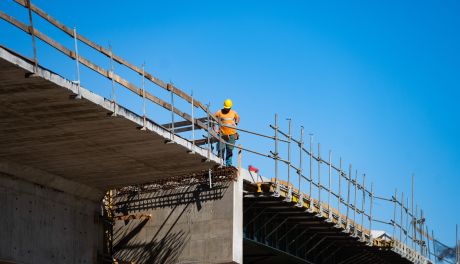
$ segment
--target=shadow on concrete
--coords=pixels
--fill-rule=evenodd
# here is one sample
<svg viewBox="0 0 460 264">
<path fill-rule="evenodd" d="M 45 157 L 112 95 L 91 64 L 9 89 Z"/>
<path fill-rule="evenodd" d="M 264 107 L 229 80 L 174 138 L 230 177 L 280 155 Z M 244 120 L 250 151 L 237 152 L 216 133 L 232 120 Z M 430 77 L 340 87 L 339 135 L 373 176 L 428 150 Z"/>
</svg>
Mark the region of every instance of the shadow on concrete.
<svg viewBox="0 0 460 264">
<path fill-rule="evenodd" d="M 124 194 L 115 198 L 115 212 L 126 215 L 132 213 L 139 212 L 143 213 L 147 211 L 153 215 L 153 219 L 145 219 L 141 222 L 134 220 L 125 223 L 114 230 L 114 242 L 113 251 L 115 260 L 130 261 L 137 263 L 177 263 L 178 259 L 182 252 L 185 244 L 189 242 L 190 238 L 190 231 L 182 228 L 176 228 L 177 221 L 190 218 L 191 206 L 196 206 L 196 210 L 201 211 L 203 202 L 222 199 L 231 182 L 222 182 L 210 188 L 203 185 L 190 186 L 179 189 L 171 190 L 163 190 L 148 192 Z M 155 209 L 164 208 L 169 208 L 170 211 L 161 223 L 155 223 L 156 219 Z M 153 226 L 147 225 L 150 220 Z M 152 234 L 148 233 L 152 230 Z"/>
<path fill-rule="evenodd" d="M 196 204 L 198 210 L 200 210 L 203 202 L 222 199 L 231 182 L 221 182 L 211 188 L 207 185 L 202 185 L 190 186 L 179 189 L 167 190 L 161 190 L 138 192 L 134 192 L 115 197 L 115 201 L 114 208 L 116 213 L 127 214 L 131 212 L 137 212 L 151 209 L 169 207 L 194 203 Z"/>
</svg>

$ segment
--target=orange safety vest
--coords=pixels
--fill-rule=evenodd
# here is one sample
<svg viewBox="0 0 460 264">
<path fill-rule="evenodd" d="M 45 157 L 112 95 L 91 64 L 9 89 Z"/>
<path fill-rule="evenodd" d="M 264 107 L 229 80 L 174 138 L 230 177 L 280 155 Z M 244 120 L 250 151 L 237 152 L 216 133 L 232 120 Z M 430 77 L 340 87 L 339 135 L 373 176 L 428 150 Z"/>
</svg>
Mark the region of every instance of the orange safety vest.
<svg viewBox="0 0 460 264">
<path fill-rule="evenodd" d="M 236 127 L 236 125 L 239 121 L 239 117 L 236 111 L 230 109 L 227 114 L 223 114 L 221 110 L 217 111 L 215 115 L 220 121 L 222 125 Z M 222 135 L 233 135 L 237 133 L 236 129 L 228 127 L 222 126 L 220 130 L 221 130 Z"/>
</svg>

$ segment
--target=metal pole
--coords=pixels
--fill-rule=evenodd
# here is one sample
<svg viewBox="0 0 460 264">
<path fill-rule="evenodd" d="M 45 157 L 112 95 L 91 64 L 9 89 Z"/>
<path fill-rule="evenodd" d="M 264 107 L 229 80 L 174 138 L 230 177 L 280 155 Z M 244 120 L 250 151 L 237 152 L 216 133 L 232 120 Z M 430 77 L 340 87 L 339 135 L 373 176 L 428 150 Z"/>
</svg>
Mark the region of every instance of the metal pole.
<svg viewBox="0 0 460 264">
<path fill-rule="evenodd" d="M 456 224 L 456 258 L 457 264 L 460 262 L 460 251 L 459 246 L 458 231 L 458 224 Z"/>
<path fill-rule="evenodd" d="M 275 150 L 274 157 L 275 155 L 275 181 L 277 185 L 278 183 L 278 154 L 279 156 L 278 149 L 278 114 L 275 114 Z"/>
<path fill-rule="evenodd" d="M 354 201 L 353 205 L 354 209 L 353 222 L 353 234 L 355 235 L 357 234 L 356 229 L 356 212 L 357 208 L 356 204 L 357 198 L 357 182 L 358 172 L 356 169 L 355 174 L 355 179 L 353 184 L 354 186 Z"/>
<path fill-rule="evenodd" d="M 175 109 L 174 102 L 174 94 L 172 85 L 168 84 L 169 90 L 170 90 L 171 98 L 171 140 L 174 141 L 175 132 L 175 128 L 174 109 Z"/>
<path fill-rule="evenodd" d="M 192 128 L 192 153 L 194 153 L 195 141 L 195 126 L 194 109 L 194 104 L 193 89 L 191 92 L 191 105 L 192 109 L 191 110 Z"/>
<path fill-rule="evenodd" d="M 289 118 L 287 118 L 288 124 L 288 148 L 287 159 L 288 157 L 287 164 L 287 175 L 288 179 L 287 186 L 288 184 L 288 189 L 290 189 L 290 180 L 291 156 L 291 137 L 292 139 L 291 130 L 291 121 L 293 121 Z"/>
<path fill-rule="evenodd" d="M 371 183 L 370 201 L 370 206 L 369 223 L 369 232 L 371 232 L 370 235 L 370 242 L 372 245 L 372 223 L 373 219 L 372 218 L 373 202 L 373 183 Z"/>
<path fill-rule="evenodd" d="M 411 225 L 413 226 L 412 243 L 412 248 L 415 249 L 414 245 L 415 231 L 415 227 L 414 210 L 414 174 L 412 174 L 412 194 L 411 203 Z"/>
<path fill-rule="evenodd" d="M 409 211 L 407 207 L 407 206 L 409 203 L 409 199 L 407 196 L 406 201 L 406 209 L 405 207 L 406 218 L 405 235 L 405 242 L 407 246 L 408 240 L 408 231 L 409 231 L 408 229 L 409 225 L 408 221 L 409 217 Z"/>
<path fill-rule="evenodd" d="M 142 130 L 146 130 L 146 100 L 145 83 L 145 61 L 142 65 L 142 87 L 143 111 L 143 127 L 140 129 Z"/>
<path fill-rule="evenodd" d="M 321 160 L 320 143 L 318 143 L 318 157 L 317 155 L 318 161 L 318 194 L 319 212 L 319 216 L 322 216 L 322 205 L 321 194 L 322 190 L 321 181 L 321 165 L 322 161 Z"/>
<path fill-rule="evenodd" d="M 341 213 L 340 208 L 341 210 L 341 187 L 342 169 L 342 159 L 340 156 L 339 167 L 339 171 L 338 188 L 338 201 L 337 208 L 339 213 Z M 341 220 L 339 215 L 339 217 L 339 224 L 341 224 L 340 222 Z"/>
<path fill-rule="evenodd" d="M 304 139 L 304 128 L 305 127 L 301 126 L 300 136 L 299 147 L 299 160 L 298 179 L 298 186 L 299 198 L 299 202 L 298 204 L 301 208 L 303 205 L 303 195 L 301 191 L 301 185 L 302 169 L 302 155 Z"/>
<path fill-rule="evenodd" d="M 425 228 L 427 240 L 426 254 L 427 254 L 429 260 L 431 260 L 430 244 L 430 240 L 429 235 L 428 227 L 426 224 Z"/>
<path fill-rule="evenodd" d="M 414 251 L 417 251 L 417 247 L 420 245 L 418 244 L 419 240 L 417 238 L 417 231 L 418 213 L 418 206 L 416 203 L 415 208 L 415 214 L 413 216 L 413 240 L 413 247 Z"/>
<path fill-rule="evenodd" d="M 209 162 L 210 161 L 211 147 L 210 136 L 211 138 L 210 128 L 211 130 L 210 121 L 209 109 L 210 107 L 210 102 L 208 102 L 206 111 L 207 113 L 207 137 L 208 153 L 208 157 L 207 161 Z"/>
<path fill-rule="evenodd" d="M 364 227 L 364 219 L 365 201 L 365 180 L 366 174 L 363 174 L 362 189 L 362 198 L 361 215 L 361 234 L 364 241 L 363 225 Z"/>
<path fill-rule="evenodd" d="M 219 139 L 219 150 L 220 164 L 222 167 L 224 162 L 223 151 L 225 147 L 226 149 L 226 146 L 223 141 L 222 136 L 222 123 L 220 118 L 218 118 L 218 123 Z"/>
<path fill-rule="evenodd" d="M 74 34 L 74 41 L 75 55 L 77 79 L 77 97 L 76 95 L 75 99 L 81 99 L 81 90 L 80 88 L 81 86 L 80 81 L 81 83 L 80 76 L 79 58 L 78 43 L 77 38 L 77 34 L 76 27 L 74 27 L 73 36 Z"/>
<path fill-rule="evenodd" d="M 309 194 L 310 196 L 310 201 L 312 201 L 312 146 L 313 134 L 311 133 L 309 134 L 310 138 L 309 152 L 310 164 L 309 178 L 310 184 Z M 311 203 L 312 205 L 312 202 Z"/>
<path fill-rule="evenodd" d="M 33 17 L 31 7 L 31 0 L 27 0 L 27 4 L 29 19 L 29 32 L 31 35 L 33 49 L 34 59 L 34 72 L 35 74 L 38 73 L 38 65 L 37 54 L 35 37 L 35 33 L 33 23 Z"/>
<path fill-rule="evenodd" d="M 402 230 L 403 222 L 403 216 L 404 200 L 404 192 L 402 192 L 401 195 L 401 201 L 400 218 L 400 237 L 399 239 L 401 243 L 402 241 L 402 232 L 403 228 Z"/>
<path fill-rule="evenodd" d="M 310 152 L 310 168 L 309 175 L 310 185 L 309 192 L 310 198 L 309 196 L 310 201 L 310 205 L 309 208 L 310 212 L 313 212 L 313 207 L 314 205 L 312 195 L 313 195 L 312 192 L 312 146 L 313 134 L 311 133 L 309 134 L 310 138 L 310 144 L 309 148 Z"/>
<path fill-rule="evenodd" d="M 111 75 L 112 89 L 111 98 L 112 96 L 112 101 L 114 105 L 113 107 L 114 107 L 112 116 L 117 116 L 117 114 L 116 109 L 117 111 L 116 105 L 117 107 L 116 99 L 114 73 L 114 65 L 113 56 L 112 47 L 113 46 L 109 45 L 110 54 L 111 72 L 110 70 Z"/>
<path fill-rule="evenodd" d="M 420 252 L 423 256 L 424 241 L 423 236 L 423 226 L 424 220 L 423 211 L 424 210 L 420 209 L 420 213 L 419 226 L 419 234 L 420 248 Z"/>
<path fill-rule="evenodd" d="M 393 223 L 393 232 L 392 236 L 394 242 L 395 239 L 395 235 L 396 221 L 396 201 L 397 193 L 397 189 L 395 189 L 395 191 L 393 199 L 394 208 Z"/>
<path fill-rule="evenodd" d="M 332 171 L 332 150 L 330 150 L 329 153 L 329 168 L 328 191 L 328 206 L 329 220 L 332 220 L 332 211 L 330 206 L 331 190 Z"/>
<path fill-rule="evenodd" d="M 349 229 L 349 214 L 350 196 L 350 191 L 351 185 L 350 187 L 351 182 L 352 164 L 350 164 L 349 167 L 349 172 L 347 180 L 348 180 L 348 184 L 347 201 L 347 208 L 346 212 L 347 226 L 347 232 Z"/>
</svg>

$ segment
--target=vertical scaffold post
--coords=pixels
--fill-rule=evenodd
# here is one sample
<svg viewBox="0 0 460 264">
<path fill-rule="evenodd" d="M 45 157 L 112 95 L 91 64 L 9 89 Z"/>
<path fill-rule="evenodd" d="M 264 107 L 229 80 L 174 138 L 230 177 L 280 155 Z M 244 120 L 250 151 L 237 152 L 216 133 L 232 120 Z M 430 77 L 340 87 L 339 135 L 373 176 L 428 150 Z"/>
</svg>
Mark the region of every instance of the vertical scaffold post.
<svg viewBox="0 0 460 264">
<path fill-rule="evenodd" d="M 317 156 L 318 162 L 318 167 L 317 171 L 318 175 L 318 208 L 319 210 L 317 216 L 321 217 L 322 215 L 323 208 L 322 207 L 322 203 L 321 194 L 322 190 L 321 179 L 321 165 L 322 161 L 321 156 L 321 150 L 320 143 L 318 143 L 318 152 Z"/>
<path fill-rule="evenodd" d="M 409 197 L 406 197 L 406 205 L 405 209 L 406 217 L 405 234 L 405 242 L 407 246 L 408 241 L 409 225 L 409 211 L 408 207 L 409 203 Z"/>
<path fill-rule="evenodd" d="M 458 230 L 458 224 L 456 224 L 456 258 L 457 264 L 459 264 L 460 262 L 460 249 L 459 245 Z"/>
<path fill-rule="evenodd" d="M 358 181 L 357 183 L 358 176 L 358 172 L 356 169 L 355 174 L 355 178 L 353 183 L 354 189 L 354 195 L 353 210 L 354 208 L 353 215 L 353 235 L 356 236 L 357 234 L 356 226 L 356 222 L 357 204 L 356 206 L 357 200 L 357 193 Z"/>
<path fill-rule="evenodd" d="M 111 82 L 112 86 L 111 95 L 113 106 L 113 111 L 112 116 L 117 116 L 117 104 L 115 86 L 115 82 L 114 77 L 115 73 L 114 72 L 114 64 L 112 47 L 113 46 L 109 45 L 110 57 L 110 61 L 111 67 L 110 74 Z"/>
<path fill-rule="evenodd" d="M 339 163 L 339 171 L 338 186 L 338 190 L 337 205 L 337 209 L 339 213 L 338 218 L 337 227 L 341 228 L 341 221 L 342 223 L 341 214 L 341 187 L 342 169 L 342 159 L 340 156 Z"/>
<path fill-rule="evenodd" d="M 412 189 L 411 194 L 412 192 L 411 199 L 411 225 L 413 230 L 412 235 L 412 249 L 415 249 L 415 231 L 416 227 L 414 213 L 414 174 L 412 174 Z"/>
<path fill-rule="evenodd" d="M 299 167 L 297 172 L 298 174 L 298 196 L 299 194 L 298 204 L 296 204 L 300 207 L 303 207 L 303 195 L 301 187 L 301 181 L 303 170 L 302 165 L 302 156 L 304 140 L 304 128 L 305 127 L 301 126 L 300 134 L 299 147 Z"/>
<path fill-rule="evenodd" d="M 77 95 L 73 98 L 77 99 L 81 99 L 82 98 L 81 93 L 81 83 L 80 76 L 79 57 L 78 44 L 77 35 L 77 31 L 75 26 L 73 31 L 74 43 L 75 54 L 76 68 L 76 72 L 77 78 L 76 82 L 77 86 Z"/>
<path fill-rule="evenodd" d="M 274 126 L 275 134 L 275 152 L 273 153 L 273 157 L 275 161 L 275 191 L 273 194 L 273 196 L 278 197 L 280 196 L 280 186 L 278 180 L 278 162 L 279 158 L 278 147 L 278 114 L 275 113 L 275 128 Z"/>
<path fill-rule="evenodd" d="M 274 133 L 275 133 L 274 137 L 275 151 L 273 154 L 275 163 L 275 190 L 274 195 L 275 197 L 279 197 L 280 193 L 280 188 L 278 180 L 279 180 L 278 169 L 279 154 L 278 147 L 278 122 L 278 115 L 279 114 L 275 113 Z"/>
<path fill-rule="evenodd" d="M 362 189 L 362 196 L 361 213 L 361 232 L 362 240 L 363 242 L 365 238 L 363 230 L 364 225 L 364 221 L 365 201 L 365 180 L 366 174 L 363 174 Z"/>
<path fill-rule="evenodd" d="M 195 108 L 194 104 L 193 89 L 191 92 L 191 111 L 192 127 L 192 149 L 191 153 L 195 153 L 195 119 L 195 113 L 194 115 Z"/>
<path fill-rule="evenodd" d="M 392 238 L 394 242 L 395 240 L 396 223 L 396 213 L 397 197 L 397 189 L 395 189 L 395 191 L 392 201 L 393 199 L 394 210 L 393 215 L 393 219 L 392 223 L 393 229 Z"/>
<path fill-rule="evenodd" d="M 372 218 L 373 204 L 374 195 L 373 192 L 373 183 L 371 183 L 370 200 L 370 205 L 369 222 L 369 233 L 370 231 L 369 237 L 369 241 L 372 246 L 373 241 L 372 238 L 372 228 L 373 216 Z"/>
<path fill-rule="evenodd" d="M 141 129 L 141 130 L 145 131 L 147 129 L 146 126 L 146 99 L 145 82 L 145 61 L 142 65 L 142 93 L 143 107 L 142 112 L 143 110 L 143 125 Z"/>
<path fill-rule="evenodd" d="M 424 252 L 425 242 L 423 236 L 423 230 L 424 218 L 423 211 L 424 210 L 420 209 L 420 213 L 419 226 L 419 231 L 420 249 L 420 254 L 422 254 L 423 256 Z"/>
<path fill-rule="evenodd" d="M 275 126 L 274 130 L 275 134 L 274 138 L 275 148 L 274 158 L 275 164 L 275 182 L 277 185 L 278 181 L 278 154 L 279 156 L 278 149 L 278 114 L 275 114 Z"/>
<path fill-rule="evenodd" d="M 35 37 L 35 32 L 33 24 L 33 18 L 31 6 L 31 0 L 26 0 L 27 4 L 29 19 L 29 33 L 31 36 L 33 49 L 34 63 L 34 74 L 37 74 L 38 72 L 38 64 L 37 53 Z"/>
<path fill-rule="evenodd" d="M 402 242 L 402 235 L 403 227 L 402 229 L 403 223 L 403 217 L 404 201 L 404 192 L 402 192 L 401 195 L 401 200 L 400 217 L 400 222 L 399 226 L 400 228 L 399 235 L 400 235 L 399 237 L 399 241 Z"/>
<path fill-rule="evenodd" d="M 217 119 L 218 125 L 218 132 L 219 130 L 218 137 L 218 144 L 219 148 L 218 149 L 220 160 L 220 166 L 223 166 L 224 162 L 223 152 L 226 147 L 224 141 L 223 143 L 222 132 L 222 123 L 221 118 L 219 118 Z"/>
<path fill-rule="evenodd" d="M 287 118 L 288 124 L 288 141 L 287 145 L 288 149 L 287 158 L 287 183 L 288 193 L 286 197 L 286 201 L 290 202 L 292 199 L 292 191 L 290 174 L 291 168 L 291 142 L 292 138 L 291 131 L 291 118 Z"/>
<path fill-rule="evenodd" d="M 348 233 L 350 226 L 349 216 L 350 202 L 350 196 L 352 176 L 351 177 L 352 171 L 352 163 L 351 165 L 350 163 L 349 168 L 348 178 L 346 178 L 348 182 L 348 186 L 346 206 L 347 206 L 346 215 L 346 230 Z"/>
<path fill-rule="evenodd" d="M 328 158 L 329 166 L 328 183 L 328 220 L 331 221 L 332 221 L 332 217 L 331 202 L 330 203 L 331 196 L 331 192 L 332 170 L 332 150 L 330 150 L 329 153 L 329 160 Z"/>
<path fill-rule="evenodd" d="M 419 220 L 418 217 L 419 210 L 418 209 L 418 204 L 416 204 L 415 207 L 415 213 L 413 217 L 413 240 L 414 246 L 413 248 L 416 253 L 417 251 L 417 247 L 419 247 L 420 249 L 419 238 L 417 238 L 418 234 L 417 233 L 417 228 L 418 230 L 417 224 Z"/>
<path fill-rule="evenodd" d="M 312 178 L 312 152 L 313 134 L 311 133 L 308 135 L 310 136 L 309 153 L 309 193 L 309 210 L 310 212 L 314 212 L 314 208 L 313 210 L 314 204 L 313 200 L 312 195 L 313 197 L 312 188 L 313 181 Z"/>
<path fill-rule="evenodd" d="M 429 232 L 428 227 L 429 226 L 425 225 L 426 239 L 427 241 L 426 254 L 429 260 L 433 259 L 431 257 L 430 247 L 430 243 Z"/>
<path fill-rule="evenodd" d="M 210 107 L 210 103 L 209 101 L 206 108 L 207 120 L 207 143 L 208 155 L 207 159 L 208 163 L 210 161 L 211 149 L 211 133 L 210 116 L 209 111 Z"/>
<path fill-rule="evenodd" d="M 174 109 L 175 111 L 174 98 L 174 94 L 173 90 L 174 88 L 172 82 L 171 84 L 167 84 L 167 86 L 169 89 L 171 97 L 171 135 L 170 133 L 172 143 L 175 139 L 175 116 Z"/>
</svg>

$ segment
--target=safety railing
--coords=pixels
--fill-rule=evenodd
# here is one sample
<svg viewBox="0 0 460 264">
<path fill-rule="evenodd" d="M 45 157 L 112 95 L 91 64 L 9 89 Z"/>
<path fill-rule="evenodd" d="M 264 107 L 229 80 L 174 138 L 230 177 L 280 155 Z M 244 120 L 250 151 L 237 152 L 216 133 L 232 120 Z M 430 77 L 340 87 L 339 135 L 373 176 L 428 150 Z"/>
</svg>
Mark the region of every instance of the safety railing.
<svg viewBox="0 0 460 264">
<path fill-rule="evenodd" d="M 348 230 L 357 231 L 356 227 L 361 228 L 361 234 L 367 233 L 368 243 L 374 244 L 372 232 L 374 223 L 387 226 L 386 233 L 390 236 L 392 249 L 414 259 L 430 257 L 429 243 L 431 239 L 422 210 L 414 206 L 413 189 L 410 206 L 408 196 L 396 191 L 390 198 L 375 194 L 373 184 L 365 183 L 366 175 L 362 173 L 361 180 L 357 171 L 353 174 L 353 168 L 350 163 L 347 169 L 340 158 L 338 165 L 333 163 L 331 150 L 327 155 L 321 155 L 321 147 L 319 143 L 315 154 L 311 135 L 308 146 L 304 141 L 304 130 L 302 126 L 299 139 L 294 138 L 291 127 L 291 120 L 288 120 L 288 132 L 281 130 L 278 123 L 278 116 L 275 115 L 274 124 L 270 125 L 273 134 L 269 135 L 237 127 L 232 127 L 241 132 L 255 136 L 262 140 L 268 140 L 273 147 L 271 151 L 265 153 L 247 146 L 233 146 L 249 153 L 269 159 L 274 163 L 274 181 L 277 185 L 283 179 L 287 180 L 287 198 L 291 200 L 294 188 L 300 197 L 297 203 L 303 203 L 303 195 L 310 197 L 310 209 L 314 206 L 319 207 L 319 213 L 329 215 L 335 214 Z M 28 25 L 1 11 L 0 18 L 30 35 L 32 39 L 34 71 L 38 73 L 38 61 L 36 47 L 36 37 L 75 61 L 76 65 L 78 93 L 74 98 L 81 99 L 80 86 L 80 64 L 112 81 L 112 95 L 113 115 L 117 114 L 117 102 L 114 85 L 116 83 L 142 98 L 143 103 L 142 112 L 144 124 L 141 129 L 145 130 L 148 117 L 146 113 L 146 100 L 160 106 L 171 113 L 171 122 L 162 126 L 171 132 L 170 142 L 174 142 L 174 137 L 180 133 L 188 131 L 192 133 L 190 141 L 193 147 L 206 146 L 209 161 L 213 153 L 212 144 L 216 142 L 232 145 L 224 140 L 218 131 L 225 126 L 210 111 L 210 104 L 205 105 L 171 83 L 166 83 L 145 70 L 144 66 L 137 67 L 110 50 L 99 45 L 78 33 L 76 29 L 71 29 L 49 15 L 27 0 L 11 0 L 27 9 L 29 16 Z M 65 33 L 75 41 L 72 51 L 35 28 L 33 22 L 33 12 Z M 104 69 L 81 55 L 77 50 L 82 43 L 110 59 L 111 69 Z M 142 77 L 142 87 L 138 87 L 114 72 L 113 62 L 121 64 Z M 144 88 L 146 80 L 170 93 L 170 101 L 163 100 Z M 376 200 L 387 205 L 385 212 L 394 212 L 388 220 L 377 218 L 374 209 Z M 177 108 L 175 104 L 175 96 L 191 105 L 190 114 Z M 195 130 L 205 130 L 205 138 L 196 139 Z M 280 147 L 288 147 L 285 159 L 280 154 Z M 197 109 L 204 113 L 205 117 L 197 118 Z M 292 155 L 294 148 L 299 158 L 294 159 Z M 280 166 L 285 166 L 285 173 L 281 173 Z M 219 158 L 223 156 L 220 148 L 218 149 Z M 304 171 L 305 161 L 309 169 Z M 177 116 L 184 120 L 174 120 Z M 219 162 L 224 163 L 222 157 Z"/>
</svg>

